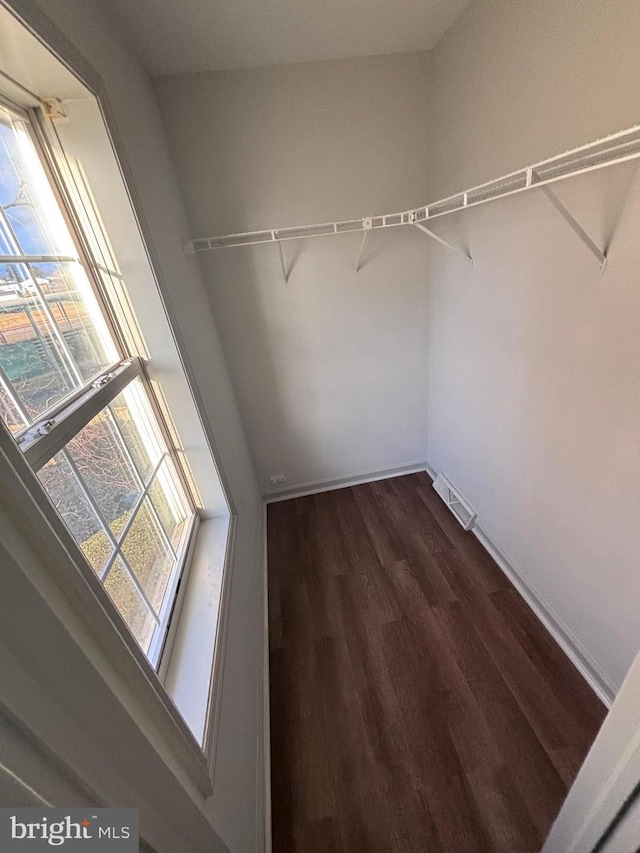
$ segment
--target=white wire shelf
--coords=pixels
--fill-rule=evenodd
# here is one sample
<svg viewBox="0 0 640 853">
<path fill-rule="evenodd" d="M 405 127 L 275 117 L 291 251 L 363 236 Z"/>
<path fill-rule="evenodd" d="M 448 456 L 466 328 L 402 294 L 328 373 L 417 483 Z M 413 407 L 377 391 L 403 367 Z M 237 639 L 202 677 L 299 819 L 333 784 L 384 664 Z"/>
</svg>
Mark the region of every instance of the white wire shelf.
<svg viewBox="0 0 640 853">
<path fill-rule="evenodd" d="M 417 226 L 431 220 L 520 193 L 549 186 L 556 182 L 640 157 L 640 126 L 635 126 L 576 148 L 488 182 L 420 207 L 402 212 L 317 224 L 239 233 L 192 239 L 184 244 L 185 253 L 192 254 L 217 249 L 271 243 L 365 231 L 357 271 L 367 233 L 373 230 L 409 225 Z M 604 267 L 607 259 L 548 188 L 545 194 Z M 461 255 L 460 251 L 428 230 L 423 225 L 421 230 Z"/>
</svg>

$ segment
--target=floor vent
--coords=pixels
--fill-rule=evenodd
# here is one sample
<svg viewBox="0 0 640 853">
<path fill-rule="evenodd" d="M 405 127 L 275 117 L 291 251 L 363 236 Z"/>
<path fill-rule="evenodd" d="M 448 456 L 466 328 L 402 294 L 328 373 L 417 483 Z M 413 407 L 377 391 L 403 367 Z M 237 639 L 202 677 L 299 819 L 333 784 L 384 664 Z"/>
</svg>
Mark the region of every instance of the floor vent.
<svg viewBox="0 0 640 853">
<path fill-rule="evenodd" d="M 433 487 L 457 519 L 463 528 L 467 531 L 471 530 L 474 526 L 477 514 L 462 497 L 442 473 L 439 473 L 433 483 Z"/>
</svg>

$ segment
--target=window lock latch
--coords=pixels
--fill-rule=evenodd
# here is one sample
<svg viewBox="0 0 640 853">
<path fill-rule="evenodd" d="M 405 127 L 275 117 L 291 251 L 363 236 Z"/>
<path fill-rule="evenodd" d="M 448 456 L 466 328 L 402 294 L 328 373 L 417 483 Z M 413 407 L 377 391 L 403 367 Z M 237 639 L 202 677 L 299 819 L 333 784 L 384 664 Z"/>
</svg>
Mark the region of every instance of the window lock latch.
<svg viewBox="0 0 640 853">
<path fill-rule="evenodd" d="M 101 376 L 92 383 L 92 388 L 96 389 L 102 387 L 106 385 L 115 377 L 116 373 L 112 371 L 108 373 Z"/>
<path fill-rule="evenodd" d="M 22 436 L 21 443 L 30 443 L 36 440 L 40 436 L 44 436 L 51 432 L 51 431 L 56 424 L 56 419 L 52 418 L 34 425 Z"/>
</svg>

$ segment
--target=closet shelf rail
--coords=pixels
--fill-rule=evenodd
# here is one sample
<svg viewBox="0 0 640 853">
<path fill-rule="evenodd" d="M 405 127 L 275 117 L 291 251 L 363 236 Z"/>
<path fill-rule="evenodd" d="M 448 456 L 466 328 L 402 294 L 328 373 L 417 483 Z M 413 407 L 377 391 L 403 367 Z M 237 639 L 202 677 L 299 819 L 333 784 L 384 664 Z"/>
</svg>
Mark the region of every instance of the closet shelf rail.
<svg viewBox="0 0 640 853">
<path fill-rule="evenodd" d="M 452 245 L 421 224 L 463 210 L 523 192 L 538 189 L 551 201 L 575 233 L 597 258 L 603 270 L 606 263 L 605 255 L 548 187 L 560 181 L 640 157 L 640 126 L 634 126 L 480 185 L 426 205 L 403 212 L 316 224 L 238 233 L 212 237 L 195 238 L 184 244 L 185 253 L 192 254 L 216 249 L 273 243 L 356 232 L 364 232 L 360 255 L 355 271 L 359 269 L 367 234 L 378 229 L 410 225 L 419 227 L 421 231 L 472 262 L 465 252 Z"/>
</svg>

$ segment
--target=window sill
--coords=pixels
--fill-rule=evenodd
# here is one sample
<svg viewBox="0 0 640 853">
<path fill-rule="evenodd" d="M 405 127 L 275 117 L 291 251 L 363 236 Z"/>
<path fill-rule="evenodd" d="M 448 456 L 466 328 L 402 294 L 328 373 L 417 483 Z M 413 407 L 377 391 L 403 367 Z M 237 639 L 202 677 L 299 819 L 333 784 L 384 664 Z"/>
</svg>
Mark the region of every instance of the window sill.
<svg viewBox="0 0 640 853">
<path fill-rule="evenodd" d="M 224 610 L 221 603 L 225 565 L 232 557 L 232 517 L 226 515 L 205 519 L 200 523 L 176 630 L 164 678 L 165 687 L 192 733 L 205 752 L 209 752 L 206 745 L 212 741 L 211 727 L 215 724 L 213 695 L 217 680 L 215 670 L 216 650 Z"/>
</svg>

